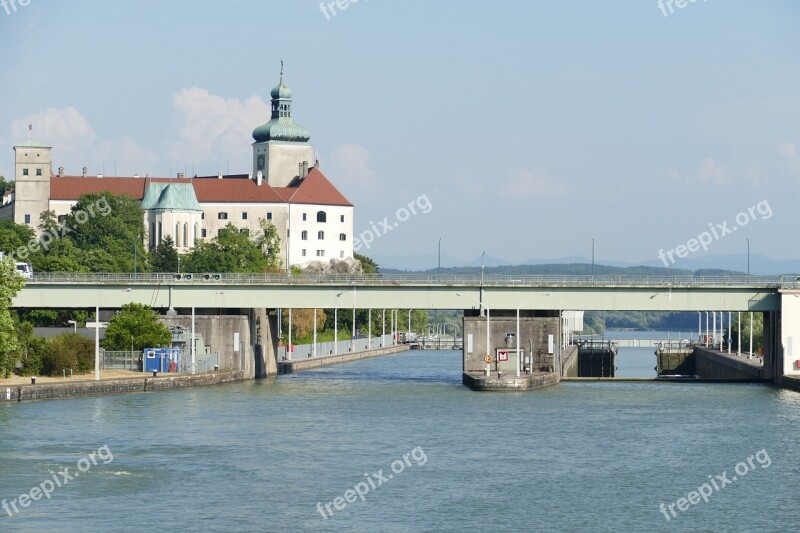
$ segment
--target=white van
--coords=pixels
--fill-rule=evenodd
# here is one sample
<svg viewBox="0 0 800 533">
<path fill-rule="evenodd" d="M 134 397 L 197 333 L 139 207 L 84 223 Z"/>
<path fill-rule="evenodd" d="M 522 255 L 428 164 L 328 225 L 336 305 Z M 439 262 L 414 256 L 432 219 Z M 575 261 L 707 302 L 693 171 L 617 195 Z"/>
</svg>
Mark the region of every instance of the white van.
<svg viewBox="0 0 800 533">
<path fill-rule="evenodd" d="M 32 279 L 33 273 L 30 263 L 20 262 L 16 262 L 15 264 L 17 272 L 25 279 Z"/>
</svg>

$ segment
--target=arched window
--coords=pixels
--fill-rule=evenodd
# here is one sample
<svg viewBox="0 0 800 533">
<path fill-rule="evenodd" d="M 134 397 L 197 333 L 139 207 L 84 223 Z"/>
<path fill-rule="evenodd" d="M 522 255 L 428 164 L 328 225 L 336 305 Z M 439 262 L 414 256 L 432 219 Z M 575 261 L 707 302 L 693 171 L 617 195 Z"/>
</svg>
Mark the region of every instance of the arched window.
<svg viewBox="0 0 800 533">
<path fill-rule="evenodd" d="M 318 234 L 318 239 L 320 240 L 324 240 L 324 231 L 319 231 Z"/>
<path fill-rule="evenodd" d="M 184 247 L 188 247 L 189 246 L 188 233 L 188 223 L 184 223 L 183 230 L 183 243 Z"/>
<path fill-rule="evenodd" d="M 346 241 L 346 234 L 342 233 L 340 233 L 339 238 L 340 241 Z"/>
<path fill-rule="evenodd" d="M 180 225 L 176 222 L 175 228 L 174 239 L 174 243 L 176 247 L 180 247 Z"/>
<path fill-rule="evenodd" d="M 156 233 L 156 227 L 155 223 L 151 223 L 150 226 L 150 232 L 149 239 L 150 247 L 153 248 L 155 247 Z"/>
<path fill-rule="evenodd" d="M 196 222 L 194 225 L 192 237 L 191 247 L 194 247 L 196 241 L 198 237 L 198 225 Z"/>
<path fill-rule="evenodd" d="M 308 236 L 308 232 L 305 230 L 304 229 L 301 233 L 301 240 L 307 240 Z"/>
<path fill-rule="evenodd" d="M 162 226 L 162 222 L 158 222 L 157 245 L 158 244 L 160 244 L 162 240 L 163 233 Z"/>
<path fill-rule="evenodd" d="M 317 212 L 317 222 L 320 223 L 325 223 L 326 221 L 327 215 L 326 217 L 326 212 L 322 211 L 318 211 L 320 212 Z"/>
</svg>

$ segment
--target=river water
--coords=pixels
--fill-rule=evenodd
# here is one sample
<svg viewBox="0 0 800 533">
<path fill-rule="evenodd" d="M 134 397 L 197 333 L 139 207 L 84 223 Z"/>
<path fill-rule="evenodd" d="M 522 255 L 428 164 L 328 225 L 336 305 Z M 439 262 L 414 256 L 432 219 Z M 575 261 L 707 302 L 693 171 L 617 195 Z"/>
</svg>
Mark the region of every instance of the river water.
<svg viewBox="0 0 800 533">
<path fill-rule="evenodd" d="M 528 393 L 476 393 L 462 387 L 460 351 L 415 351 L 261 381 L 190 390 L 0 405 L 0 498 L 16 500 L 18 512 L 0 510 L 0 532 L 233 531 L 789 531 L 798 529 L 800 394 L 760 385 L 649 383 L 568 383 Z"/>
</svg>

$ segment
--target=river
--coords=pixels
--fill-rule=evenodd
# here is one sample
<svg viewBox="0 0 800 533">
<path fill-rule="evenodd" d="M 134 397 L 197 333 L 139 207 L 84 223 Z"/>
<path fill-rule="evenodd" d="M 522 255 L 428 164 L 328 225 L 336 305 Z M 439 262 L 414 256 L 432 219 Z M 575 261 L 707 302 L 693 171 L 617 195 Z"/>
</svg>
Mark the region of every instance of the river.
<svg viewBox="0 0 800 533">
<path fill-rule="evenodd" d="M 798 528 L 800 394 L 757 384 L 569 383 L 526 393 L 474 393 L 462 386 L 460 351 L 414 351 L 255 382 L 187 390 L 0 405 L 0 495 L 10 511 L 0 510 L 0 532 L 232 531 L 789 531 Z"/>
</svg>

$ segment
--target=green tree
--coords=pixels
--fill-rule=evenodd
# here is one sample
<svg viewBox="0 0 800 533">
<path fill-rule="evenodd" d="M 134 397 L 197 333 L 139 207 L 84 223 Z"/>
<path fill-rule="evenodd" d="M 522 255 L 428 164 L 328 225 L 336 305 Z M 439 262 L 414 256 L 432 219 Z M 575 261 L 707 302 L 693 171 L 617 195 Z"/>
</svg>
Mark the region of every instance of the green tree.
<svg viewBox="0 0 800 533">
<path fill-rule="evenodd" d="M 266 260 L 266 269 L 273 271 L 279 270 L 281 266 L 280 253 L 280 247 L 281 241 L 277 229 L 274 224 L 270 221 L 260 218 L 258 222 L 261 230 L 260 234 L 255 241 L 257 246 L 260 248 Z"/>
<path fill-rule="evenodd" d="M 40 222 L 38 226 L 40 233 L 48 233 L 51 237 L 58 238 L 60 235 L 61 229 L 54 210 L 47 210 L 40 213 Z"/>
<path fill-rule="evenodd" d="M 354 253 L 354 258 L 361 262 L 362 267 L 364 274 L 375 274 L 379 273 L 379 267 L 377 263 L 372 259 L 367 256 L 356 253 Z"/>
<path fill-rule="evenodd" d="M 196 245 L 194 250 L 186 256 L 185 266 L 182 270 L 189 272 L 237 272 L 241 273 L 264 272 L 268 270 L 268 263 L 258 244 L 251 240 L 248 235 L 229 223 L 226 227 L 221 229 L 217 237 L 213 238 L 211 242 L 200 241 Z"/>
<path fill-rule="evenodd" d="M 178 254 L 171 236 L 163 237 L 161 242 L 150 255 L 150 264 L 153 272 L 170 273 L 178 271 Z"/>
<path fill-rule="evenodd" d="M 120 311 L 116 313 L 109 323 L 105 337 L 101 343 L 104 348 L 110 350 L 130 350 L 132 345 L 135 352 L 145 348 L 154 347 L 167 347 L 171 344 L 172 336 L 169 330 L 159 321 L 156 313 L 149 305 L 134 303 L 124 305 Z"/>
<path fill-rule="evenodd" d="M 69 238 L 77 248 L 86 252 L 80 256 L 80 263 L 95 272 L 133 272 L 135 255 L 140 259 L 146 257 L 141 236 L 145 234 L 144 227 L 144 213 L 138 201 L 130 197 L 106 193 L 83 195 L 73 207 L 65 222 L 68 232 L 65 238 Z M 145 265 L 139 265 L 138 271 L 146 270 Z"/>
<path fill-rule="evenodd" d="M 16 328 L 9 310 L 13 299 L 22 288 L 24 284 L 22 277 L 17 273 L 13 262 L 9 257 L 0 262 L 0 374 L 7 378 L 16 365 L 17 361 L 16 355 L 19 346 Z"/>
<path fill-rule="evenodd" d="M 3 194 L 8 190 L 14 189 L 15 185 L 14 181 L 7 181 L 4 176 L 0 176 L 0 194 Z"/>
<path fill-rule="evenodd" d="M 47 340 L 41 359 L 41 370 L 45 375 L 56 376 L 71 372 L 79 374 L 89 373 L 94 366 L 95 350 L 93 341 L 78 334 L 68 333 Z"/>
<path fill-rule="evenodd" d="M 753 326 L 753 353 L 759 354 L 763 344 L 763 313 L 754 313 Z M 750 312 L 742 312 L 741 336 L 742 352 L 746 352 L 749 350 L 750 336 Z M 739 334 L 738 333 L 739 323 L 734 323 L 732 335 L 733 345 L 737 346 Z"/>
<path fill-rule="evenodd" d="M 19 248 L 27 245 L 31 240 L 35 240 L 35 233 L 33 229 L 27 226 L 14 223 L 12 220 L 0 220 L 0 250 L 9 253 L 14 252 Z"/>
<path fill-rule="evenodd" d="M 41 373 L 42 358 L 45 350 L 46 340 L 40 337 L 36 337 L 34 333 L 34 326 L 29 322 L 20 322 L 17 326 L 17 333 L 19 341 L 17 358 L 22 367 L 21 372 L 22 375 L 36 375 Z"/>
</svg>

